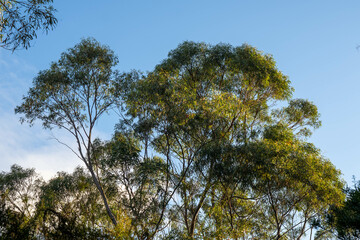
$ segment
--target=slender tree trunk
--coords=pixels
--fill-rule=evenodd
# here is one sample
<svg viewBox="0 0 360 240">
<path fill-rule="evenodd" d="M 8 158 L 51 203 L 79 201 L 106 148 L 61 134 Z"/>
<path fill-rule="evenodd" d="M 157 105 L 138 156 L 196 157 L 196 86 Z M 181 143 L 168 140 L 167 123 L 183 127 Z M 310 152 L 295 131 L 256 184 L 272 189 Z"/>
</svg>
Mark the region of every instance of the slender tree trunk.
<svg viewBox="0 0 360 240">
<path fill-rule="evenodd" d="M 90 111 L 89 114 L 89 119 L 90 123 L 87 142 L 88 141 L 86 149 L 86 153 L 87 159 L 84 159 L 87 167 L 91 174 L 93 181 L 95 184 L 100 194 L 105 206 L 106 210 L 106 211 L 112 222 L 114 226 L 117 226 L 117 221 L 114 215 L 109 206 L 107 197 L 106 196 L 102 186 L 101 185 L 97 175 L 95 174 L 93 166 L 91 157 L 91 153 L 93 149 L 92 144 L 92 132 L 94 124 L 94 122 Z M 90 106 L 88 102 L 88 109 L 90 109 Z"/>
<path fill-rule="evenodd" d="M 198 215 L 205 200 L 206 196 L 206 195 L 210 188 L 210 183 L 208 183 L 203 193 L 196 209 L 192 218 L 190 228 L 190 232 L 189 234 L 192 239 L 194 234 L 194 233 Z"/>
<path fill-rule="evenodd" d="M 115 227 L 117 225 L 117 221 L 109 206 L 108 201 L 101 185 L 94 172 L 91 165 L 88 168 L 91 174 L 93 180 L 96 186 L 99 191 L 105 206 L 107 213 L 111 220 Z"/>
</svg>

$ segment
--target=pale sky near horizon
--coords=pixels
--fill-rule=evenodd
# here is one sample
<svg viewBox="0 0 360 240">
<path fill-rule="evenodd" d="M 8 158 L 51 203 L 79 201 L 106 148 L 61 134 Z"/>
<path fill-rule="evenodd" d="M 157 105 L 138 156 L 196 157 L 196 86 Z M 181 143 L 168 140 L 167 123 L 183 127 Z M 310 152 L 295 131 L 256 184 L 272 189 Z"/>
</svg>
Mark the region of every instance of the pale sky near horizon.
<svg viewBox="0 0 360 240">
<path fill-rule="evenodd" d="M 322 127 L 316 131 L 310 139 L 335 166 L 342 171 L 344 179 L 350 184 L 353 175 L 360 180 L 360 129 L 358 124 L 360 117 L 360 93 L 360 52 L 356 48 L 360 43 L 360 1 L 356 0 L 341 1 L 323 0 L 313 1 L 225 0 L 221 1 L 209 0 L 140 0 L 100 1 L 88 0 L 54 0 L 54 6 L 57 10 L 58 26 L 47 35 L 40 33 L 29 50 L 12 52 L 0 49 L 0 138 L 0 171 L 8 171 L 11 165 L 18 164 L 24 167 L 33 167 L 48 179 L 58 171 L 72 171 L 75 166 L 82 164 L 70 151 L 53 140 L 52 134 L 58 136 L 71 144 L 71 138 L 60 131 L 52 133 L 42 129 L 40 122 L 31 128 L 27 125 L 21 125 L 14 113 L 14 107 L 21 103 L 21 99 L 26 93 L 38 71 L 48 68 L 51 62 L 59 59 L 61 53 L 73 46 L 85 37 L 93 37 L 102 43 L 107 45 L 118 55 L 120 62 L 117 68 L 121 71 L 135 69 L 149 71 L 165 57 L 169 51 L 185 40 L 214 44 L 222 42 L 236 46 L 247 43 L 266 53 L 272 54 L 280 70 L 289 77 L 295 90 L 294 97 L 308 99 L 317 105 L 321 114 Z M 115 122 L 114 117 L 99 124 L 97 133 L 102 139 L 110 138 Z"/>
</svg>

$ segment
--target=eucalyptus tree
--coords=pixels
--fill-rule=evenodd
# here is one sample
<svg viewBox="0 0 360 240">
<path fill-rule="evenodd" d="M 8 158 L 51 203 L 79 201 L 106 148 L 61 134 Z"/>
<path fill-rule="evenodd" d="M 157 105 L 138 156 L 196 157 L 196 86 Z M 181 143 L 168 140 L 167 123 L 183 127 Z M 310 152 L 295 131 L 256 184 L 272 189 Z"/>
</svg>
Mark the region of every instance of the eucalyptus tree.
<svg viewBox="0 0 360 240">
<path fill-rule="evenodd" d="M 322 156 L 319 150 L 312 144 L 296 138 L 291 130 L 283 125 L 274 125 L 266 128 L 261 139 L 252 143 L 249 150 L 246 155 L 249 160 L 254 163 L 256 171 L 254 174 L 256 181 L 252 182 L 251 186 L 252 192 L 251 196 L 257 198 L 259 202 L 257 210 L 261 214 L 260 221 L 263 226 L 267 226 L 266 232 L 261 230 L 257 232 L 249 232 L 248 237 L 256 236 L 260 233 L 265 234 L 266 238 L 273 239 L 300 239 L 315 232 L 313 223 L 325 219 L 329 210 L 334 206 L 341 206 L 344 199 L 342 191 L 343 183 L 340 179 L 340 172 L 334 168 L 330 161 Z"/>
<path fill-rule="evenodd" d="M 91 154 L 94 140 L 93 133 L 95 125 L 102 116 L 119 104 L 119 95 L 118 86 L 119 75 L 117 71 L 112 68 L 118 63 L 118 59 L 108 47 L 100 45 L 96 40 L 89 38 L 83 40 L 78 44 L 64 52 L 59 60 L 51 64 L 51 67 L 47 70 L 40 71 L 38 75 L 34 78 L 33 85 L 30 89 L 27 96 L 23 97 L 23 103 L 15 109 L 15 113 L 24 114 L 21 118 L 21 122 L 28 122 L 31 126 L 37 120 L 41 121 L 45 129 L 51 129 L 56 127 L 66 131 L 75 138 L 77 149 L 72 149 L 65 143 L 85 165 L 91 175 L 93 181 L 102 197 L 107 213 L 114 225 L 118 224 L 108 202 L 107 197 L 97 172 L 95 159 L 91 159 Z"/>
<path fill-rule="evenodd" d="M 56 17 L 54 16 L 55 10 L 52 5 L 53 0 L 0 0 L 0 47 L 14 51 L 19 48 L 29 48 L 33 39 L 37 37 L 37 32 L 40 30 L 47 32 L 55 27 L 57 23 Z"/>
<path fill-rule="evenodd" d="M 212 46 L 201 43 L 185 42 L 176 49 L 170 52 L 169 57 L 160 64 L 145 78 L 135 81 L 134 88 L 128 95 L 127 101 L 130 115 L 137 118 L 137 129 L 153 134 L 146 139 L 154 149 L 165 157 L 169 175 L 171 174 L 172 191 L 168 192 L 168 203 L 176 191 L 182 200 L 173 206 L 181 213 L 184 229 L 190 237 L 194 236 L 197 222 L 203 205 L 208 195 L 216 182 L 214 176 L 216 162 L 208 158 L 200 159 L 213 146 L 221 146 L 234 143 L 245 144 L 256 135 L 258 129 L 265 121 L 269 103 L 273 101 L 290 99 L 292 89 L 288 78 L 278 71 L 274 61 L 270 55 L 264 55 L 253 47 L 246 45 L 235 47 L 223 44 Z"/>
<path fill-rule="evenodd" d="M 71 149 L 84 163 L 101 197 L 107 213 L 115 227 L 113 231 L 114 236 L 125 239 L 196 239 L 300 239 L 313 230 L 314 223 L 324 218 L 330 206 L 339 206 L 343 200 L 342 185 L 338 172 L 314 145 L 306 141 L 312 130 L 320 126 L 319 115 L 316 106 L 307 100 L 291 99 L 292 91 L 288 77 L 278 70 L 273 58 L 248 45 L 236 47 L 224 44 L 212 45 L 201 43 L 185 42 L 169 53 L 168 57 L 151 72 L 143 76 L 136 72 L 120 75 L 112 69 L 117 64 L 117 59 L 110 50 L 91 39 L 86 39 L 63 54 L 58 62 L 52 64 L 51 69 L 40 72 L 22 105 L 16 108 L 16 112 L 24 114 L 22 121 L 32 124 L 37 120 L 42 121 L 44 128 L 58 127 L 71 133 L 76 141 L 77 149 Z M 104 113 L 121 105 L 127 114 L 110 141 L 104 142 L 93 139 L 94 126 Z M 60 223 L 57 214 L 48 216 L 49 222 Z M 288 106 L 278 109 L 276 104 L 280 101 L 288 101 Z M 60 198 L 56 209 L 62 208 Z M 71 219 L 81 219 L 76 213 Z M 116 218 L 113 209 L 118 209 Z"/>
<path fill-rule="evenodd" d="M 170 52 L 168 57 L 151 72 L 145 76 L 133 75 L 126 84 L 125 101 L 128 108 L 128 115 L 134 120 L 131 126 L 142 140 L 145 153 L 161 156 L 166 166 L 166 177 L 163 184 L 165 190 L 161 201 L 166 208 L 158 217 L 158 222 L 169 220 L 169 234 L 191 238 L 247 238 L 255 237 L 280 239 L 298 231 L 297 238 L 303 236 L 310 219 L 329 205 L 341 201 L 341 184 L 338 171 L 319 154 L 318 150 L 301 139 L 311 134 L 311 128 L 319 127 L 317 107 L 305 100 L 291 100 L 292 90 L 288 77 L 278 70 L 275 62 L 271 55 L 267 55 L 248 45 L 236 47 L 224 44 L 219 44 L 214 46 L 202 43 L 185 42 Z M 290 101 L 288 107 L 274 111 L 277 101 Z M 322 186 L 326 187 L 326 197 L 320 198 Z M 313 202 L 303 196 L 307 192 L 312 194 Z M 300 223 L 290 224 L 290 219 L 300 219 Z M 277 135 L 290 137 L 286 140 L 281 138 L 276 139 Z M 300 171 L 298 175 L 292 172 Z M 277 196 L 272 198 L 270 194 Z"/>
<path fill-rule="evenodd" d="M 34 169 L 25 169 L 17 165 L 13 165 L 9 173 L 3 172 L 0 173 L 0 239 L 36 239 L 36 205 L 40 192 L 40 186 L 43 184 L 43 180 L 36 174 Z"/>
<path fill-rule="evenodd" d="M 97 190 L 93 183 L 90 175 L 86 173 L 84 169 L 78 167 L 72 174 L 61 172 L 40 187 L 41 190 L 36 210 L 38 217 L 38 230 L 40 235 L 47 239 L 86 239 L 109 238 L 109 230 L 112 224 L 107 215 Z M 114 192 L 110 199 L 116 196 Z"/>
<path fill-rule="evenodd" d="M 156 233 L 158 227 L 164 227 L 164 223 L 158 223 L 158 217 L 167 206 L 163 207 L 161 200 L 165 193 L 164 184 L 166 176 L 166 166 L 161 158 L 157 157 L 149 158 L 143 158 L 141 152 L 141 146 L 138 137 L 134 136 L 134 132 L 118 127 L 113 137 L 110 141 L 104 141 L 96 140 L 94 144 L 93 158 L 96 158 L 99 164 L 99 172 L 107 185 L 113 186 L 117 186 L 117 197 L 113 199 L 112 204 L 122 211 L 123 217 L 127 223 L 121 225 L 128 227 L 116 232 L 119 234 L 122 232 L 122 238 L 151 239 Z"/>
</svg>

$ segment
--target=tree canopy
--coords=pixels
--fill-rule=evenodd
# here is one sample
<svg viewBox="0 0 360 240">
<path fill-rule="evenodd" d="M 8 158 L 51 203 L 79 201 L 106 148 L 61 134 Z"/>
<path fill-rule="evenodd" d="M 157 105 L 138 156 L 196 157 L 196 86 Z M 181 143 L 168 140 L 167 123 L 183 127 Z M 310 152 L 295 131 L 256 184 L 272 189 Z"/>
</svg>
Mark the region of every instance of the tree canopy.
<svg viewBox="0 0 360 240">
<path fill-rule="evenodd" d="M 334 207 L 330 212 L 328 218 L 326 222 L 334 226 L 338 234 L 338 238 L 343 240 L 358 239 L 360 238 L 360 182 L 355 182 L 353 188 L 346 188 L 345 190 L 346 196 L 346 200 L 344 204 L 340 207 Z"/>
<path fill-rule="evenodd" d="M 109 216 L 116 226 L 116 220 L 107 202 L 107 198 L 103 190 L 99 177 L 96 173 L 96 160 L 91 158 L 94 137 L 92 136 L 95 125 L 101 116 L 118 105 L 119 99 L 118 90 L 118 72 L 112 68 L 117 64 L 118 59 L 108 47 L 103 46 L 94 39 L 89 38 L 83 40 L 73 48 L 62 54 L 60 60 L 52 64 L 50 69 L 39 72 L 38 76 L 34 79 L 33 86 L 29 91 L 28 96 L 24 97 L 24 102 L 14 110 L 17 113 L 21 113 L 25 115 L 22 121 L 27 121 L 30 125 L 36 120 L 41 120 L 44 128 L 50 129 L 56 127 L 65 130 L 73 136 L 76 143 L 77 149 L 72 149 L 66 143 L 62 143 L 70 148 L 85 165 L 89 171 L 101 195 L 108 212 Z"/>
<path fill-rule="evenodd" d="M 122 239 L 300 239 L 313 234 L 318 223 L 325 220 L 331 208 L 340 207 L 344 200 L 343 185 L 339 172 L 314 144 L 307 141 L 313 130 L 321 126 L 319 111 L 312 102 L 302 99 L 292 99 L 292 89 L 289 78 L 278 69 L 272 56 L 264 53 L 249 45 L 233 46 L 225 44 L 211 45 L 203 43 L 185 42 L 170 52 L 168 57 L 147 74 L 136 71 L 120 74 L 112 68 L 118 63 L 112 51 L 92 39 L 86 39 L 64 53 L 58 62 L 52 64 L 49 70 L 41 71 L 35 79 L 33 86 L 16 112 L 24 115 L 22 120 L 32 124 L 39 119 L 45 128 L 60 127 L 73 135 L 78 147 L 72 151 L 84 162 L 89 174 L 79 170 L 71 176 L 63 173 L 43 187 L 39 206 L 47 206 L 51 209 L 43 219 L 47 221 L 44 226 L 53 226 L 46 234 L 51 234 L 71 223 L 75 230 L 97 234 L 96 229 L 107 229 L 106 233 Z M 95 124 L 102 115 L 114 107 L 122 107 L 121 119 L 111 140 L 93 139 L 92 134 Z M 93 207 L 99 204 L 95 193 L 99 194 L 103 208 Z M 95 185 L 97 192 L 89 184 L 90 178 Z M 82 208 L 79 202 L 86 202 L 86 209 Z M 74 209 L 70 215 L 65 209 Z M 102 217 L 106 211 L 107 218 Z"/>
<path fill-rule="evenodd" d="M 278 70 L 271 55 L 267 55 L 248 45 L 238 47 L 222 44 L 213 46 L 202 43 L 185 42 L 169 53 L 168 57 L 151 72 L 145 76 L 136 78 L 125 86 L 132 86 L 125 96 L 129 116 L 134 120 L 132 127 L 143 142 L 144 147 L 151 146 L 151 151 L 160 154 L 167 166 L 167 180 L 170 184 L 163 201 L 167 203 L 167 198 L 177 199 L 169 205 L 169 218 L 174 211 L 177 221 L 182 224 L 173 224 L 173 231 L 192 238 L 254 238 L 281 239 L 285 237 L 298 238 L 305 235 L 311 228 L 310 222 L 321 215 L 324 208 L 342 203 L 342 183 L 339 179 L 339 173 L 320 153 L 314 146 L 303 139 L 311 134 L 311 128 L 320 127 L 319 115 L 316 106 L 307 100 L 291 99 L 292 88 L 289 79 Z M 289 106 L 276 110 L 276 103 L 282 100 L 289 101 Z"/>
</svg>

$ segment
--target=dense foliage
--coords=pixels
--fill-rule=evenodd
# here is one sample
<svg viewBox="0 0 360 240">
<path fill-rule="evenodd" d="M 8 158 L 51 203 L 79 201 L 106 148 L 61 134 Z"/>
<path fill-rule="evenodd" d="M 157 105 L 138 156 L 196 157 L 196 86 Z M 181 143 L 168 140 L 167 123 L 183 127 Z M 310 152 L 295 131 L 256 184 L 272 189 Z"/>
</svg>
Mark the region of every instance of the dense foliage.
<svg viewBox="0 0 360 240">
<path fill-rule="evenodd" d="M 278 239 L 299 239 L 314 235 L 319 224 L 328 218 L 330 209 L 340 208 L 344 202 L 343 185 L 339 171 L 325 158 L 315 146 L 307 141 L 313 129 L 320 127 L 319 114 L 315 105 L 307 100 L 290 98 L 293 90 L 287 76 L 278 70 L 273 58 L 248 45 L 238 47 L 222 44 L 213 46 L 202 43 L 185 42 L 170 52 L 168 57 L 151 72 L 144 74 L 136 71 L 120 74 L 112 69 L 118 63 L 112 52 L 92 39 L 86 39 L 62 55 L 61 59 L 48 70 L 40 72 L 22 105 L 15 112 L 25 114 L 23 120 L 31 124 L 36 120 L 41 120 L 45 128 L 59 127 L 70 132 L 78 145 L 78 149 L 72 149 L 84 163 L 87 170 L 78 167 L 73 174 L 61 173 L 49 181 L 37 184 L 33 191 L 31 208 L 22 216 L 33 222 L 30 229 L 20 225 L 29 235 L 55 239 Z M 98 118 L 115 107 L 121 109 L 121 118 L 111 139 L 107 141 L 93 138 L 91 134 Z M 1 180 L 2 208 L 7 219 L 21 213 L 7 198 L 8 180 Z M 5 236 L 14 230 L 4 223 L 0 231 Z M 331 234 L 331 224 L 320 230 Z M 6 179 L 16 173 L 12 171 L 1 176 Z M 316 234 L 319 239 L 325 235 Z"/>
<path fill-rule="evenodd" d="M 334 226 L 338 234 L 339 239 L 347 240 L 356 239 L 360 239 L 360 182 L 355 183 L 353 188 L 346 188 L 345 190 L 346 196 L 346 200 L 343 206 L 339 207 L 335 207 L 330 213 L 327 222 Z"/>
</svg>

